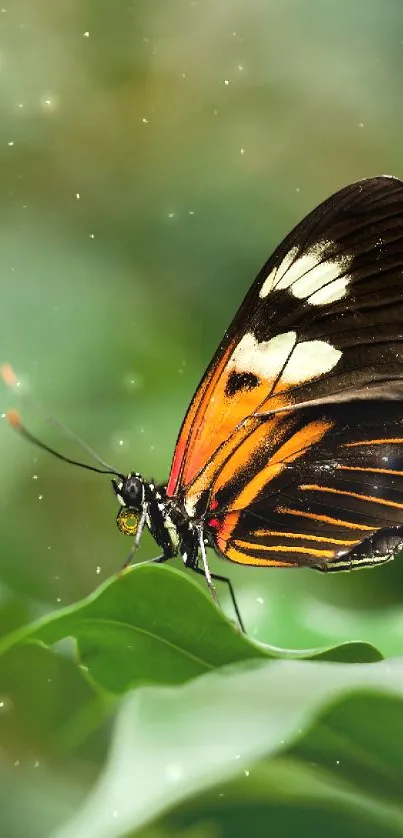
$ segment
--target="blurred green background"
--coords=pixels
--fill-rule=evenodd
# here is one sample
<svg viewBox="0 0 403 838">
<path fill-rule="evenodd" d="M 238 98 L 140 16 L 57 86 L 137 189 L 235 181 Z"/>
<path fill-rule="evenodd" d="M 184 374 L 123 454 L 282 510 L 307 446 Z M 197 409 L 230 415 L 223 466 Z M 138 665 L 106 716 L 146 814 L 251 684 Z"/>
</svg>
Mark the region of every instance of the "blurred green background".
<svg viewBox="0 0 403 838">
<path fill-rule="evenodd" d="M 298 220 L 331 192 L 360 177 L 388 173 L 402 176 L 403 8 L 400 0 L 248 0 L 113 0 L 5 0 L 0 12 L 0 360 L 14 365 L 23 391 L 30 393 L 120 470 L 134 469 L 163 482 L 167 477 L 177 432 L 195 386 L 253 278 L 274 247 Z M 115 529 L 116 504 L 106 478 L 72 468 L 26 445 L 3 420 L 0 425 L 1 480 L 0 628 L 3 633 L 39 614 L 76 601 L 121 567 L 129 544 Z M 371 640 L 388 656 L 403 649 L 403 564 L 399 560 L 386 567 L 338 578 L 299 572 L 229 568 L 250 636 L 284 647 L 302 648 L 351 639 Z M 11 721 L 2 747 L 0 836 L 41 836 L 68 813 L 96 777 L 104 757 L 108 730 L 97 731 L 73 760 L 40 724 L 34 731 L 28 719 Z M 83 456 L 73 443 L 48 426 L 34 406 L 2 388 L 1 411 L 16 405 L 31 430 L 69 456 Z M 25 661 L 16 677 L 16 689 L 29 694 L 36 668 Z M 61 714 L 67 715 L 67 702 L 80 702 L 73 676 Z M 152 555 L 155 547 L 147 536 L 142 543 L 141 559 Z M 212 558 L 215 569 L 223 572 L 224 564 Z"/>
</svg>

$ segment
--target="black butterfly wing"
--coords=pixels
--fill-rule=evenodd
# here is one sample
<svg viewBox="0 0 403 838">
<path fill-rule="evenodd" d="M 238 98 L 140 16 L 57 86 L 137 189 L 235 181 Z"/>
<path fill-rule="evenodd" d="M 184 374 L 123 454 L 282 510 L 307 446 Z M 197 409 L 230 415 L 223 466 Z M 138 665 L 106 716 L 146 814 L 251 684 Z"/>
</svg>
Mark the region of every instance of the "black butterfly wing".
<svg viewBox="0 0 403 838">
<path fill-rule="evenodd" d="M 171 473 L 171 483 L 190 517 L 203 518 L 214 547 L 230 560 L 252 564 L 292 564 L 335 569 L 386 560 L 402 541 L 399 528 L 403 521 L 402 449 L 403 443 L 403 183 L 397 179 L 381 177 L 348 186 L 316 209 L 289 235 L 261 271 L 227 333 L 190 408 L 188 431 L 177 449 L 177 485 Z"/>
<path fill-rule="evenodd" d="M 335 194 L 308 215 L 286 238 L 260 272 L 228 330 L 195 395 L 183 424 L 176 448 L 167 490 L 168 496 L 179 498 L 189 516 L 198 516 L 206 506 L 206 496 L 215 500 L 214 484 L 232 483 L 231 473 L 242 471 L 251 480 L 261 465 L 263 437 L 282 436 L 286 419 L 261 421 L 273 410 L 314 401 L 344 402 L 354 399 L 392 399 L 401 397 L 403 376 L 403 183 L 395 178 L 379 177 L 353 184 Z"/>
</svg>

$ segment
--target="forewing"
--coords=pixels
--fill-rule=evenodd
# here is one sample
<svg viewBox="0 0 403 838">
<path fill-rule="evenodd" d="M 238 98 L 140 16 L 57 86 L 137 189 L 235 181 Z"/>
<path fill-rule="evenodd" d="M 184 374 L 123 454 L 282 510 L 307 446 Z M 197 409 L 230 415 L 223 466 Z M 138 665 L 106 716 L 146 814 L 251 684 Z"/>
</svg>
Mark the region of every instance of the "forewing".
<svg viewBox="0 0 403 838">
<path fill-rule="evenodd" d="M 382 399 L 401 398 L 403 374 L 403 182 L 394 178 L 380 176 L 348 186 L 328 199 L 303 220 L 286 238 L 260 272 L 219 347 L 191 403 L 178 439 L 167 490 L 168 495 L 182 498 L 189 515 L 200 513 L 212 483 L 225 468 L 242 468 L 243 456 L 264 445 L 264 437 L 272 435 L 281 439 L 288 421 L 285 413 L 271 415 L 271 411 L 311 401 L 335 402 L 356 399 Z M 318 443 L 314 435 L 321 430 L 313 429 L 313 444 Z"/>
<path fill-rule="evenodd" d="M 213 546 L 225 557 L 239 563 L 267 566 L 309 566 L 324 570 L 348 569 L 371 564 L 390 558 L 403 541 L 403 428 L 401 403 L 392 401 L 355 402 L 297 411 L 289 418 L 288 429 L 279 445 L 267 439 L 265 457 L 251 458 L 224 483 L 219 476 L 211 491 L 207 524 Z"/>
</svg>

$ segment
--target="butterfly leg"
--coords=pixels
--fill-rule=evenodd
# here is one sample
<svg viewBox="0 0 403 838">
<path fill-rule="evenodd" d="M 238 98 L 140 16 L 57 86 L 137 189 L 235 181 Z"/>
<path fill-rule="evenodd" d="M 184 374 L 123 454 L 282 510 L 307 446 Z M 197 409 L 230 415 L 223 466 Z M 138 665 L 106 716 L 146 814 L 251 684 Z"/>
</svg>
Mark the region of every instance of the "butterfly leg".
<svg viewBox="0 0 403 838">
<path fill-rule="evenodd" d="M 222 582 L 227 584 L 229 593 L 236 616 L 238 623 L 242 633 L 246 634 L 245 628 L 243 623 L 233 587 L 231 582 L 229 578 L 214 573 L 210 575 L 214 581 Z"/>
<path fill-rule="evenodd" d="M 242 633 L 246 634 L 246 632 L 237 602 L 232 584 L 229 578 L 211 572 L 211 580 L 221 582 L 227 584 L 230 596 L 237 620 Z M 204 569 L 198 567 L 194 567 L 195 572 L 205 577 Z"/>
<path fill-rule="evenodd" d="M 220 608 L 219 602 L 213 582 L 207 560 L 206 550 L 202 530 L 199 533 L 199 545 L 201 560 L 202 558 L 203 567 L 200 571 L 205 577 L 210 593 L 215 604 Z M 196 566 L 195 569 L 199 570 Z"/>
<path fill-rule="evenodd" d="M 199 549 L 203 565 L 202 569 L 198 567 L 197 563 L 194 564 L 192 568 L 198 573 L 205 577 L 209 590 L 213 600 L 218 607 L 220 606 L 213 581 L 219 581 L 227 584 L 239 626 L 242 632 L 246 633 L 237 603 L 233 588 L 230 580 L 226 577 L 211 573 L 208 565 L 205 545 L 202 531 L 199 534 Z"/>
</svg>

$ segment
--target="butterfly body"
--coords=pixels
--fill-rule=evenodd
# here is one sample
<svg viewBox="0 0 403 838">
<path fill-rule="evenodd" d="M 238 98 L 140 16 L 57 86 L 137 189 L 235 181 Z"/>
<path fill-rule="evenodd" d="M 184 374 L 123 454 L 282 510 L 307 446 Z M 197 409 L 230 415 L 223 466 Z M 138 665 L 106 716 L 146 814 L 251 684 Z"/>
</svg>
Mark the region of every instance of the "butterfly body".
<svg viewBox="0 0 403 838">
<path fill-rule="evenodd" d="M 117 519 L 118 525 L 122 532 L 131 536 L 141 534 L 142 527 L 146 525 L 156 543 L 163 550 L 161 560 L 167 560 L 181 554 L 185 564 L 191 567 L 197 563 L 199 540 L 198 535 L 203 529 L 202 521 L 190 520 L 183 509 L 166 496 L 166 487 L 146 481 L 139 473 L 131 473 L 123 480 L 118 482 L 113 479 L 112 484 L 121 507 Z"/>
<path fill-rule="evenodd" d="M 187 565 L 210 577 L 205 552 L 208 544 L 222 557 L 236 563 L 259 566 L 309 567 L 324 571 L 363 567 L 389 560 L 402 545 L 403 509 L 403 182 L 383 175 L 346 186 L 310 213 L 285 239 L 261 270 L 221 342 L 191 402 L 179 434 L 167 486 L 157 487 L 132 474 L 118 492 L 126 510 L 117 525 L 134 536 L 137 547 L 143 527 L 147 525 L 163 552 L 158 562 L 179 554 Z M 123 522 L 133 500 L 128 490 L 133 479 L 138 481 L 134 507 L 138 515 L 130 529 Z"/>
</svg>

